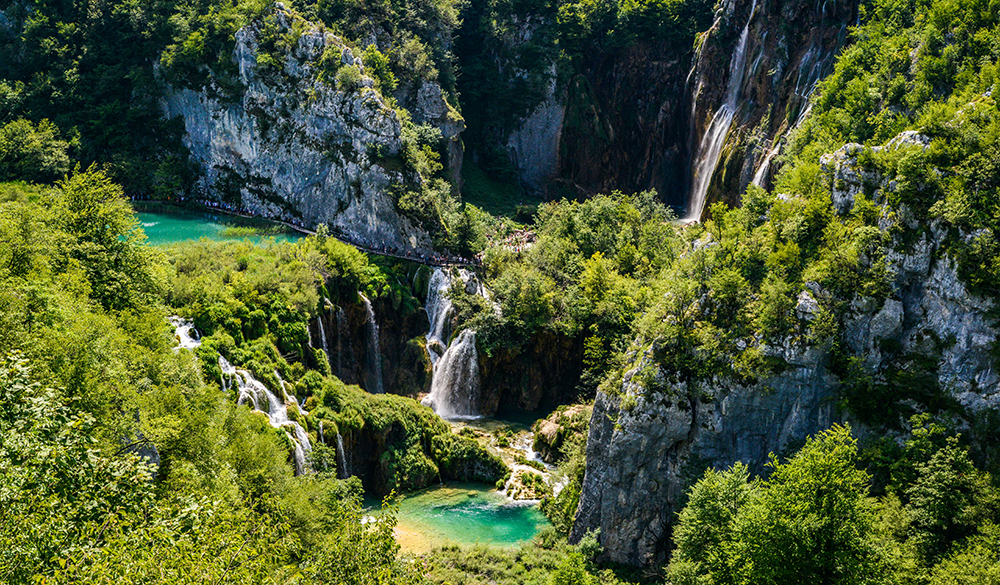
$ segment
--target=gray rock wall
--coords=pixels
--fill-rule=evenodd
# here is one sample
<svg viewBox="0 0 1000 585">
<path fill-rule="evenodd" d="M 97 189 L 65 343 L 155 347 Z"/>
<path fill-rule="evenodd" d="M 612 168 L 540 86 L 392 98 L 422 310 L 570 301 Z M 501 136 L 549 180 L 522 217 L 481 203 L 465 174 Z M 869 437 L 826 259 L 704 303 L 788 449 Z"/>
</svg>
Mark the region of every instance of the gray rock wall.
<svg viewBox="0 0 1000 585">
<path fill-rule="evenodd" d="M 519 172 L 522 185 L 532 192 L 544 195 L 549 182 L 558 177 L 560 144 L 565 113 L 565 105 L 561 96 L 556 94 L 556 74 L 554 63 L 551 68 L 551 80 L 546 100 L 535 109 L 508 138 L 507 147 L 513 161 Z"/>
<path fill-rule="evenodd" d="M 372 79 L 363 76 L 358 89 L 341 91 L 318 78 L 318 61 L 326 50 L 341 52 L 343 64 L 364 68 L 359 59 L 334 35 L 315 29 L 305 31 L 277 69 L 258 66 L 260 26 L 256 22 L 237 32 L 234 56 L 243 90 L 239 95 L 220 97 L 218 87 L 199 90 L 169 88 L 162 105 L 167 118 L 181 117 L 186 131 L 184 142 L 205 173 L 197 186 L 204 196 L 233 204 L 257 215 L 302 222 L 308 228 L 324 222 L 361 242 L 422 250 L 430 246 L 427 235 L 398 214 L 389 191 L 392 184 L 404 182 L 403 172 L 383 162 L 400 154 L 400 120 L 374 88 Z M 279 6 L 276 13 L 280 27 L 289 28 L 291 16 Z"/>
<path fill-rule="evenodd" d="M 623 386 L 624 399 L 600 393 L 596 399 L 587 446 L 587 470 L 572 536 L 574 541 L 598 527 L 606 560 L 640 565 L 664 563 L 669 545 L 670 527 L 683 502 L 684 491 L 708 467 L 726 467 L 736 461 L 745 461 L 758 473 L 763 472 L 769 452 L 779 453 L 799 445 L 802 439 L 842 419 L 835 406 L 836 381 L 826 371 L 823 351 L 787 348 L 778 351 L 793 360 L 790 369 L 764 386 L 746 387 L 721 379 L 707 381 L 690 390 L 684 383 L 665 392 L 648 395 L 634 377 L 650 364 L 649 352 L 637 358 L 636 367 L 626 374 Z"/>
</svg>

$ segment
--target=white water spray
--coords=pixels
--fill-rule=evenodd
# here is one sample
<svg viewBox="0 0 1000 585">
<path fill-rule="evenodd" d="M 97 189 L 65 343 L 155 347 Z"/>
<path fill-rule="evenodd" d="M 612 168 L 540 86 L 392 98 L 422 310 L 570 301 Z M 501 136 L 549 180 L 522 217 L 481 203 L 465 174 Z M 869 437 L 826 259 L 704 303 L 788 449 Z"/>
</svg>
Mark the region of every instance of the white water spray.
<svg viewBox="0 0 1000 585">
<path fill-rule="evenodd" d="M 750 15 L 742 31 L 730 64 L 730 70 L 725 99 L 722 105 L 716 112 L 700 143 L 695 161 L 694 179 L 687 212 L 684 222 L 699 221 L 702 213 L 711 179 L 714 174 L 733 119 L 737 111 L 737 102 L 742 84 L 747 58 L 747 48 L 749 27 L 756 10 L 756 0 L 754 0 Z"/>
<path fill-rule="evenodd" d="M 175 353 L 182 349 L 186 349 L 193 350 L 201 345 L 201 335 L 195 328 L 192 322 L 184 319 L 178 316 L 172 316 L 167 319 L 175 329 L 175 335 L 179 342 L 179 346 L 173 349 Z"/>
<path fill-rule="evenodd" d="M 449 314 L 452 308 L 452 304 L 447 294 L 451 284 L 451 280 L 442 268 L 436 268 L 429 279 L 426 308 L 430 324 L 430 329 L 426 337 L 428 353 L 432 366 L 441 357 L 448 345 L 447 341 L 449 336 L 448 326 Z"/>
<path fill-rule="evenodd" d="M 318 333 L 321 339 L 321 347 L 327 361 L 328 365 L 332 365 L 330 357 L 329 347 L 324 325 L 324 315 L 320 315 L 317 317 L 318 329 Z"/>
<path fill-rule="evenodd" d="M 336 438 L 337 477 L 339 479 L 346 479 L 351 477 L 351 473 L 344 448 L 342 435 L 338 431 Z"/>
</svg>

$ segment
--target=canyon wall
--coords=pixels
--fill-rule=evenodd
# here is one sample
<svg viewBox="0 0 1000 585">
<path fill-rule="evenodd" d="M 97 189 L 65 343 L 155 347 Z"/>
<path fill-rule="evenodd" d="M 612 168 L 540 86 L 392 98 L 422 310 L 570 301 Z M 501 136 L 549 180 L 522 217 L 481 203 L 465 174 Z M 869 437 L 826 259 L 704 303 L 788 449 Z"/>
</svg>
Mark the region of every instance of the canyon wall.
<svg viewBox="0 0 1000 585">
<path fill-rule="evenodd" d="M 849 422 L 860 437 L 881 425 L 870 425 L 844 408 L 844 389 L 858 380 L 836 375 L 831 367 L 834 356 L 832 344 L 810 345 L 802 338 L 789 338 L 776 345 L 762 345 L 763 352 L 784 364 L 782 373 L 749 386 L 721 376 L 678 382 L 667 364 L 655 362 L 656 339 L 632 349 L 621 387 L 611 394 L 599 393 L 595 404 L 587 447 L 587 469 L 572 538 L 578 541 L 587 531 L 599 528 L 606 560 L 639 565 L 664 563 L 670 547 L 671 524 L 685 501 L 684 493 L 707 467 L 724 468 L 739 460 L 748 464 L 753 473 L 763 473 L 770 454 L 791 454 L 807 437 L 837 422 Z M 860 361 L 858 374 L 883 382 L 899 367 L 912 375 L 905 405 L 892 395 L 876 400 L 877 415 L 926 409 L 947 412 L 955 426 L 974 436 L 980 416 L 1000 406 L 1000 376 L 995 369 L 992 348 L 998 332 L 993 318 L 994 302 L 969 291 L 959 277 L 954 261 L 940 250 L 948 234 L 937 222 L 924 229 L 904 206 L 896 211 L 886 204 L 881 207 L 880 231 L 895 235 L 886 260 L 891 291 L 888 298 L 855 297 L 841 321 L 841 346 Z M 841 215 L 850 212 L 855 196 L 873 185 L 888 193 L 895 185 L 860 166 L 861 145 L 850 144 L 822 159 L 835 208 Z M 809 282 L 797 297 L 796 316 L 805 327 L 820 314 L 818 299 L 830 293 Z M 929 139 L 906 132 L 883 148 L 926 148 Z M 920 234 L 916 241 L 901 236 L 900 223 Z"/>
</svg>

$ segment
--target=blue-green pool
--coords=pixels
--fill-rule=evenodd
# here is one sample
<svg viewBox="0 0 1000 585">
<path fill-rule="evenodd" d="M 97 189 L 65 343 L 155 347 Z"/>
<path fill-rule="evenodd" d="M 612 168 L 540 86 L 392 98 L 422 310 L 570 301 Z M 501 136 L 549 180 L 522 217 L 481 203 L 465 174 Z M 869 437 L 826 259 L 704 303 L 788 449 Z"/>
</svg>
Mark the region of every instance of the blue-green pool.
<svg viewBox="0 0 1000 585">
<path fill-rule="evenodd" d="M 501 547 L 515 547 L 531 540 L 549 522 L 535 505 L 514 504 L 501 494 L 481 484 L 451 483 L 408 494 L 398 502 L 396 537 L 403 550 L 418 553 L 427 552 L 434 548 L 450 544 L 465 546 L 480 544 Z"/>
<path fill-rule="evenodd" d="M 208 212 L 201 212 L 178 209 L 169 213 L 138 211 L 137 216 L 147 236 L 147 244 L 154 246 L 162 246 L 204 238 L 214 241 L 238 241 L 246 239 L 258 244 L 270 240 L 281 242 L 293 241 L 301 237 L 300 233 L 288 231 L 266 236 L 226 233 L 231 228 L 246 228 L 249 224 L 236 217 Z"/>
</svg>

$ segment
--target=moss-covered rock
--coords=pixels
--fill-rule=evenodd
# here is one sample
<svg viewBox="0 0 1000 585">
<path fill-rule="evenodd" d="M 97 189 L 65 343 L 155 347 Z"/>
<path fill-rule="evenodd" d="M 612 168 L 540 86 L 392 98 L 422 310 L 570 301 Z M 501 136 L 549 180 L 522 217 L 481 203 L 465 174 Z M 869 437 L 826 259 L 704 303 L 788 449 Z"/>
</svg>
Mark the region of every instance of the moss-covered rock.
<svg viewBox="0 0 1000 585">
<path fill-rule="evenodd" d="M 562 449 L 568 438 L 572 436 L 585 437 L 588 431 L 593 405 L 578 404 L 576 405 L 560 407 L 547 418 L 541 419 L 534 424 L 532 429 L 535 433 L 533 447 L 547 463 L 554 463 L 561 459 L 565 454 Z"/>
</svg>

